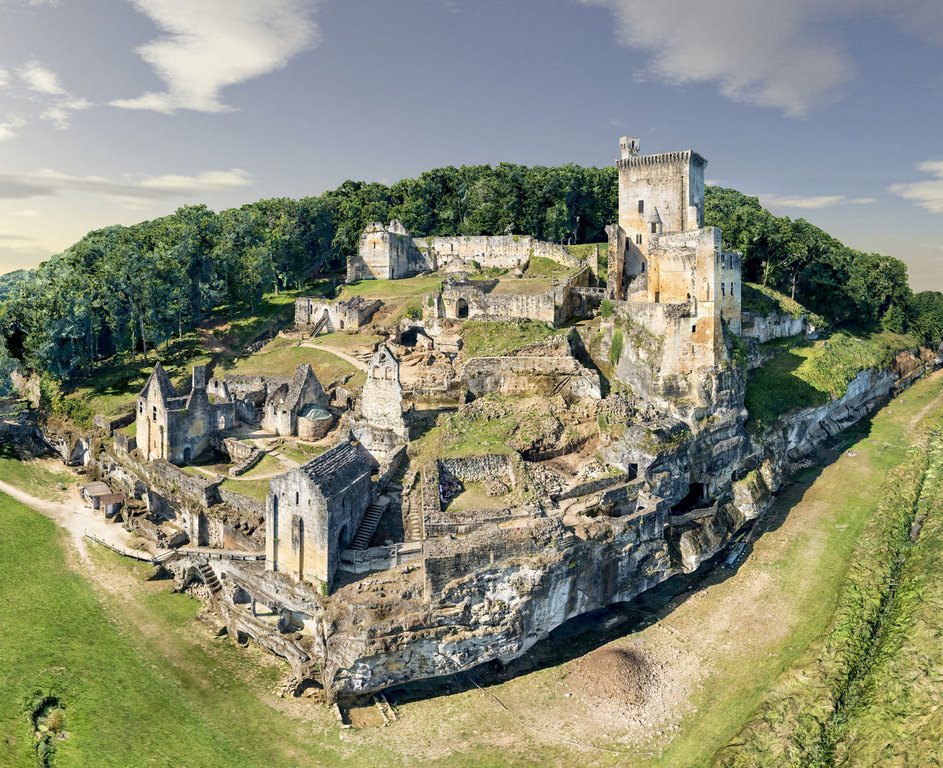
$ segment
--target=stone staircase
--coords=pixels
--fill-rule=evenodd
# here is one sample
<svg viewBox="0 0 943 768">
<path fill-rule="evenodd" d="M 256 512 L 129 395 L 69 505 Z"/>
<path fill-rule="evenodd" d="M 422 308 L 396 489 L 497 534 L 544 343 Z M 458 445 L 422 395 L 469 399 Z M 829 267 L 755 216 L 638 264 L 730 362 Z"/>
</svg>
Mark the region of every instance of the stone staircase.
<svg viewBox="0 0 943 768">
<path fill-rule="evenodd" d="M 310 334 L 312 338 L 317 336 L 322 330 L 328 322 L 328 315 L 324 312 L 321 317 L 315 325 Z"/>
<path fill-rule="evenodd" d="M 210 590 L 214 597 L 219 596 L 222 590 L 221 585 L 212 567 L 205 563 L 201 563 L 198 567 L 203 580 Z"/>
<path fill-rule="evenodd" d="M 383 496 L 381 496 L 368 507 L 365 513 L 362 521 L 350 545 L 350 549 L 361 551 L 367 548 L 375 532 L 383 513 L 389 505 L 389 499 Z"/>
</svg>

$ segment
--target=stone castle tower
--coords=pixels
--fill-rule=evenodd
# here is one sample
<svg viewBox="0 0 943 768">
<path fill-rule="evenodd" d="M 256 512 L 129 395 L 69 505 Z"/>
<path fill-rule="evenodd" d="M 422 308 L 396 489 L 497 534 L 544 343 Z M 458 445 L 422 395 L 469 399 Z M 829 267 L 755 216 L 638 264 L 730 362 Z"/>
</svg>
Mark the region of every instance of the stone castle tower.
<svg viewBox="0 0 943 768">
<path fill-rule="evenodd" d="M 606 228 L 609 235 L 608 298 L 617 302 L 627 302 L 623 310 L 665 342 L 661 374 L 688 373 L 698 367 L 718 365 L 726 356 L 721 323 L 725 321 L 731 330 L 739 334 L 741 321 L 740 254 L 722 252 L 720 229 L 704 226 L 704 171 L 708 162 L 694 150 L 639 155 L 640 141 L 633 137 L 622 137 L 617 165 L 619 180 L 619 222 Z"/>
</svg>

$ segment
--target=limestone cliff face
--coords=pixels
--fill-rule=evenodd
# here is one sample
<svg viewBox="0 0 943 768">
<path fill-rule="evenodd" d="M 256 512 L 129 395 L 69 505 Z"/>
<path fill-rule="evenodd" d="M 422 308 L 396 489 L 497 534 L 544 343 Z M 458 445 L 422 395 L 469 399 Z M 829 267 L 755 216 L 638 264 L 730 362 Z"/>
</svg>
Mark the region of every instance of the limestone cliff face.
<svg viewBox="0 0 943 768">
<path fill-rule="evenodd" d="M 325 646 L 327 657 L 325 685 L 342 694 L 374 690 L 406 681 L 455 673 L 494 659 L 515 659 L 567 619 L 615 602 L 626 601 L 668 577 L 674 571 L 663 534 L 664 514 L 650 513 L 630 517 L 583 520 L 569 527 L 560 520 L 546 520 L 533 531 L 535 548 L 533 555 L 496 560 L 490 567 L 481 567 L 447 582 L 432 598 L 432 605 L 416 598 L 388 614 L 379 602 L 365 617 L 362 594 L 345 601 L 344 590 L 338 593 Z M 344 589 L 357 591 L 356 584 Z"/>
<path fill-rule="evenodd" d="M 744 430 L 743 379 L 735 370 L 696 379 L 692 406 L 633 430 L 605 449 L 610 458 L 637 465 L 648 491 L 640 492 L 634 512 L 612 517 L 563 516 L 542 519 L 532 526 L 530 547 L 504 552 L 494 532 L 478 532 L 482 548 L 490 553 L 490 565 L 436 571 L 435 557 L 427 557 L 423 586 L 414 583 L 412 599 L 400 601 L 395 609 L 380 599 L 371 614 L 363 612 L 363 595 L 346 597 L 345 591 L 365 590 L 352 584 L 332 599 L 330 630 L 324 639 L 326 687 L 343 694 L 375 690 L 405 681 L 454 673 L 490 660 L 516 658 L 566 620 L 608 604 L 628 600 L 680 571 L 692 571 L 722 550 L 743 527 L 764 512 L 792 466 L 827 439 L 866 416 L 891 395 L 900 381 L 912 380 L 916 369 L 864 372 L 854 379 L 843 397 L 825 405 L 792 413 L 761 435 L 752 437 Z M 700 509 L 680 506 L 693 482 L 703 485 L 706 496 Z M 933 363 L 922 360 L 920 372 Z"/>
</svg>

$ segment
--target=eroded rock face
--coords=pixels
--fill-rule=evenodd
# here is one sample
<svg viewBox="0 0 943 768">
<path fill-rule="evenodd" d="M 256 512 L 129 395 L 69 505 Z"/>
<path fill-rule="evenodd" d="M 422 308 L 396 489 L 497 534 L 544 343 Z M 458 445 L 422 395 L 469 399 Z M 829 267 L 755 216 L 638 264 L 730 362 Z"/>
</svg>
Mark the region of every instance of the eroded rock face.
<svg viewBox="0 0 943 768">
<path fill-rule="evenodd" d="M 422 592 L 392 608 L 383 599 L 376 602 L 377 613 L 366 616 L 355 600 L 345 601 L 344 590 L 336 595 L 333 631 L 323 642 L 331 676 L 323 682 L 340 695 L 368 691 L 410 680 L 451 674 L 494 659 L 512 660 L 569 618 L 615 602 L 626 601 L 675 574 L 692 571 L 724 549 L 733 536 L 765 511 L 794 463 L 886 401 L 902 374 L 868 371 L 855 378 L 844 397 L 823 406 L 796 412 L 757 438 L 744 431 L 743 380 L 735 371 L 699 379 L 702 397 L 674 416 L 628 428 L 623 437 L 604 448 L 610 460 L 636 465 L 648 491 L 616 505 L 615 517 L 590 517 L 584 514 L 544 517 L 522 523 L 520 542 L 531 538 L 527 546 L 508 547 L 508 538 L 481 530 L 460 544 L 468 559 L 433 548 L 427 552 Z M 693 510 L 679 513 L 693 483 L 700 483 L 706 495 Z M 450 561 L 449 569 L 436 562 L 439 555 Z"/>
</svg>

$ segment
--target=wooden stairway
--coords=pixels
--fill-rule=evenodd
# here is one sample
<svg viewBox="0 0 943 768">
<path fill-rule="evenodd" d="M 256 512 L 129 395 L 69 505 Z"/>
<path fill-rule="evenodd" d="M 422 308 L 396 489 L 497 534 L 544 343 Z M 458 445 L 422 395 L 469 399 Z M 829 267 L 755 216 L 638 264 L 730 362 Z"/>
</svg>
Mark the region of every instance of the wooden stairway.
<svg viewBox="0 0 943 768">
<path fill-rule="evenodd" d="M 361 551 L 367 548 L 375 532 L 383 513 L 389 505 L 389 500 L 385 496 L 381 496 L 368 507 L 364 515 L 364 517 L 350 545 L 350 549 Z"/>
</svg>

